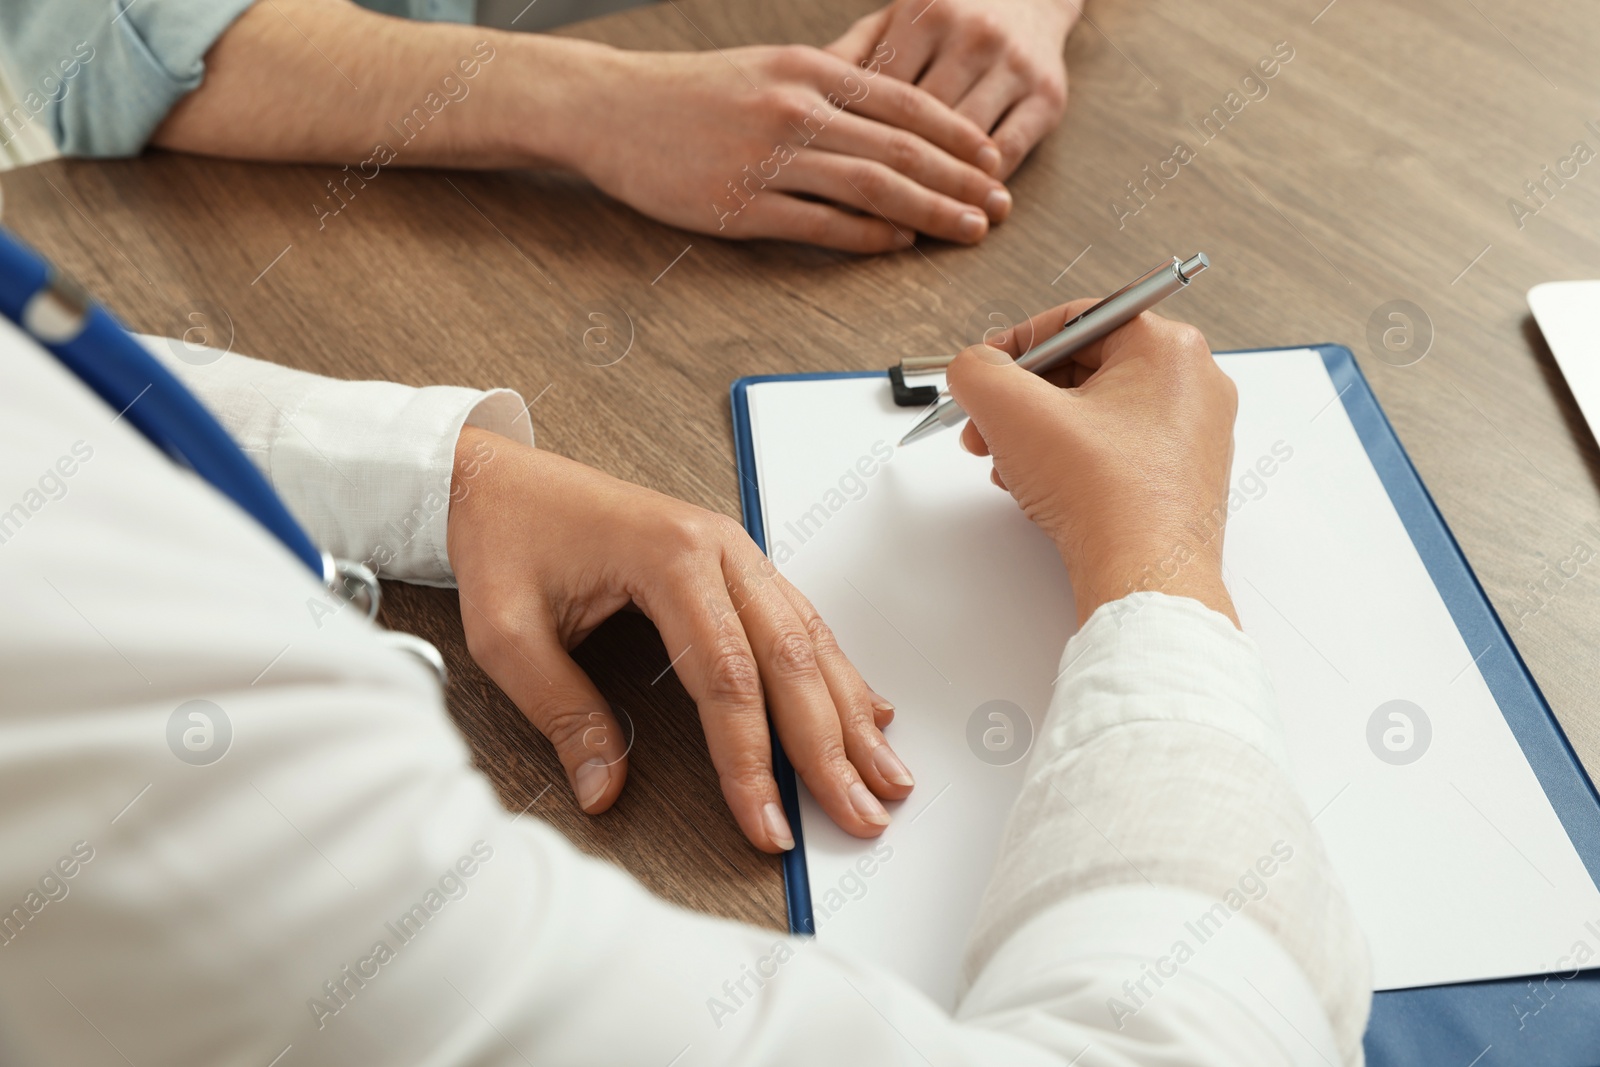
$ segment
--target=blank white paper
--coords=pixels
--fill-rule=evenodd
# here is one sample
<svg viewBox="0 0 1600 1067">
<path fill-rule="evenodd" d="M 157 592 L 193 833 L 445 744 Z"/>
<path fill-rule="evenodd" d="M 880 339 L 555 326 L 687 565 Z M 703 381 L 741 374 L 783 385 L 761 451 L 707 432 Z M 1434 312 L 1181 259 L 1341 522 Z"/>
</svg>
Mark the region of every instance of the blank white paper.
<svg viewBox="0 0 1600 1067">
<path fill-rule="evenodd" d="M 1600 280 L 1547 282 L 1533 287 L 1527 294 L 1528 304 L 1592 432 L 1600 437 Z"/>
<path fill-rule="evenodd" d="M 1600 890 L 1596 889 L 1501 715 L 1467 648 L 1398 518 L 1315 351 L 1295 350 L 1219 356 L 1240 393 L 1233 480 L 1240 499 L 1225 534 L 1226 574 L 1245 630 L 1259 644 L 1274 680 L 1297 781 L 1371 944 L 1377 990 L 1550 972 L 1600 920 Z M 801 788 L 805 844 L 820 939 L 882 964 L 952 1007 L 963 949 L 1024 764 L 979 760 L 968 743 L 969 719 L 988 701 L 1007 701 L 1024 711 L 1037 735 L 1075 615 L 1065 572 L 1052 545 L 987 478 L 989 463 L 960 451 L 954 431 L 907 449 L 891 448 L 922 412 L 894 407 L 881 377 L 762 383 L 747 389 L 768 554 L 814 603 L 866 680 L 898 706 L 888 736 L 919 781 L 876 846 L 842 833 Z M 1420 759 L 1396 764 L 1420 743 L 1421 731 L 1385 717 L 1389 739 L 1369 746 L 1368 720 L 1392 699 L 1420 706 L 1432 730 Z"/>
</svg>

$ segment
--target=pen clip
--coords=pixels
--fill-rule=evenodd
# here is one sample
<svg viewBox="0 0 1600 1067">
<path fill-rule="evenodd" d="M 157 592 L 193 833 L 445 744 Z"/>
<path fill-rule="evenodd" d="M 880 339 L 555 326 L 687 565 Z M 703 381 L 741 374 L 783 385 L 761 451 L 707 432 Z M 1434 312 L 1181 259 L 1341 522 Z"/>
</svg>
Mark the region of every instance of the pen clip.
<svg viewBox="0 0 1600 1067">
<path fill-rule="evenodd" d="M 1183 262 L 1179 257 L 1173 256 L 1169 262 L 1160 265 L 1115 291 L 1063 324 L 1062 332 L 1082 320 L 1086 317 L 1129 291 L 1166 271 L 1177 271 Z M 1187 284 L 1187 278 L 1183 279 Z"/>
</svg>

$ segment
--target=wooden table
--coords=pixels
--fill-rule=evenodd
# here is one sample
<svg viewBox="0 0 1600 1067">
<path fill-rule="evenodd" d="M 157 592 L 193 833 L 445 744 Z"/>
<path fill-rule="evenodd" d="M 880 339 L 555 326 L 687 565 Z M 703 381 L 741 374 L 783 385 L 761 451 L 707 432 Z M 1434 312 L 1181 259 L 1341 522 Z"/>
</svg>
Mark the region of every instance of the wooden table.
<svg viewBox="0 0 1600 1067">
<path fill-rule="evenodd" d="M 915 251 L 865 260 L 780 244 L 732 244 L 659 225 L 561 175 L 385 171 L 320 232 L 315 209 L 333 168 L 242 165 L 155 153 L 124 163 L 55 162 L 4 176 L 6 221 L 147 332 L 180 332 L 197 302 L 230 318 L 235 350 L 332 375 L 518 388 L 530 399 L 541 445 L 712 509 L 738 514 L 726 387 L 739 374 L 873 367 L 969 342 L 992 301 L 1038 311 L 1069 296 L 1101 294 L 1172 252 L 1205 249 L 1219 266 L 1182 308 L 1219 349 L 1329 340 L 1349 344 L 1592 775 L 1600 770 L 1600 588 L 1591 563 L 1569 579 L 1549 577 L 1580 540 L 1600 551 L 1600 471 L 1594 441 L 1527 312 L 1523 292 L 1539 280 L 1600 275 L 1600 161 L 1588 164 L 1519 225 L 1507 199 L 1534 207 L 1522 189 L 1583 141 L 1600 151 L 1600 8 L 1584 0 L 1407 0 L 1295 0 L 1121 0 L 1095 4 L 1068 46 L 1073 95 L 1065 122 L 1015 177 L 1016 214 L 977 250 L 925 242 Z M 454 671 L 449 705 L 508 807 L 546 817 L 586 849 L 620 863 L 669 900 L 777 927 L 784 913 L 777 862 L 746 847 L 721 802 L 691 702 L 667 669 L 669 657 L 645 619 L 627 614 L 603 626 L 576 655 L 637 729 L 629 788 L 609 815 L 582 816 L 547 745 L 467 657 L 451 592 L 391 585 L 384 621 L 434 640 Z M 867 0 L 748 5 L 719 0 L 677 0 L 571 30 L 628 47 L 688 49 L 782 40 L 824 43 L 867 9 Z M 1373 313 L 1397 298 L 1415 302 L 1431 321 L 1432 344 L 1420 362 L 1378 358 L 1366 340 Z M 1195 129 L 1281 41 L 1294 56 L 1210 141 Z M 584 330 L 607 321 L 634 337 L 623 361 L 585 344 Z M 1127 197 L 1181 142 L 1195 154 L 1169 181 L 1142 184 L 1143 204 Z"/>
</svg>

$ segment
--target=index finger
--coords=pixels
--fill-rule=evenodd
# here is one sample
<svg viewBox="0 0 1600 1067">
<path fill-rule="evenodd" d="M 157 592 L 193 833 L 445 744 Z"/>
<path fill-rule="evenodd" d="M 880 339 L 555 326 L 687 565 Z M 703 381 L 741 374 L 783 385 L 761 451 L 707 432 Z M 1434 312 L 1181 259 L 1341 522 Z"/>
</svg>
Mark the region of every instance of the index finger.
<svg viewBox="0 0 1600 1067">
<path fill-rule="evenodd" d="M 1096 298 L 1080 298 L 1050 309 L 984 339 L 983 343 L 1006 352 L 1014 358 L 1018 358 L 1035 345 L 1060 332 L 1067 322 L 1099 302 Z M 1074 355 L 1076 360 L 1087 348 Z"/>
<path fill-rule="evenodd" d="M 726 801 L 741 830 L 752 843 L 772 853 L 794 848 L 793 832 L 784 814 L 773 770 L 764 691 L 758 664 L 737 611 L 730 599 L 716 555 L 710 555 L 645 595 L 640 606 L 655 623 L 673 660 L 673 669 L 698 708 L 710 755 Z"/>
<path fill-rule="evenodd" d="M 1087 372 L 1097 371 L 1130 341 L 1149 337 L 1163 326 L 1173 326 L 1172 321 L 1145 310 L 1129 322 L 1075 351 L 1068 360 L 1042 375 L 1052 383 L 1065 387 L 1074 387 L 1084 384 Z M 1098 304 L 1100 300 L 1086 298 L 1071 301 L 1051 309 L 996 335 L 985 342 L 989 347 L 998 348 L 1016 358 L 1059 332 L 1072 320 Z"/>
<path fill-rule="evenodd" d="M 787 755 L 820 806 L 839 827 L 857 837 L 876 836 L 891 818 L 850 757 L 852 747 L 870 772 L 872 765 L 857 733 L 845 736 L 845 716 L 855 712 L 854 726 L 870 720 L 871 712 L 864 683 L 852 692 L 841 686 L 838 696 L 846 699 L 844 709 L 835 704 L 836 695 L 823 668 L 823 659 L 831 659 L 831 640 L 826 651 L 818 649 L 815 638 L 823 632 L 807 625 L 779 584 L 782 580 L 752 544 L 749 553 L 726 551 L 722 565 L 760 668 L 760 674 L 771 705 L 771 717 Z"/>
</svg>

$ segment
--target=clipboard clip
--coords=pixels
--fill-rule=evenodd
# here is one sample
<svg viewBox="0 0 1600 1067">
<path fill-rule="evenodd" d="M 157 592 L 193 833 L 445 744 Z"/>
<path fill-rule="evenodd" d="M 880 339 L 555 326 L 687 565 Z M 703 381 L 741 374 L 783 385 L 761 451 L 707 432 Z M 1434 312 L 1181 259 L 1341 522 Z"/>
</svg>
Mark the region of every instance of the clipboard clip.
<svg viewBox="0 0 1600 1067">
<path fill-rule="evenodd" d="M 908 385 L 906 377 L 931 374 L 942 372 L 953 359 L 953 355 L 907 357 L 887 370 L 895 406 L 925 408 L 938 400 L 940 391 L 936 385 Z"/>
</svg>

